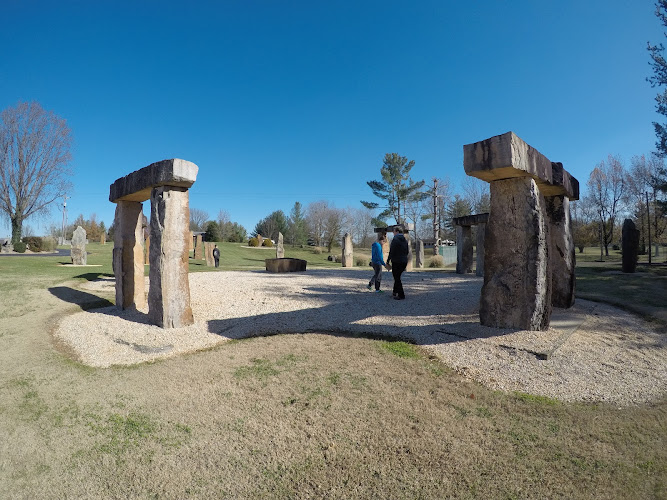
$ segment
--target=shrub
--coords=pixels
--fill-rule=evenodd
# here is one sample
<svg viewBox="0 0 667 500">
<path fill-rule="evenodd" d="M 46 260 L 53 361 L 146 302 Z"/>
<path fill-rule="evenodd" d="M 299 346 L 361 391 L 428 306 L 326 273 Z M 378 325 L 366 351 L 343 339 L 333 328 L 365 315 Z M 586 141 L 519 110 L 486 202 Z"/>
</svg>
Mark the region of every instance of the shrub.
<svg viewBox="0 0 667 500">
<path fill-rule="evenodd" d="M 362 256 L 359 256 L 355 257 L 355 265 L 358 266 L 367 266 L 370 261 L 370 259 Z"/>
<path fill-rule="evenodd" d="M 255 237 L 253 237 L 249 239 L 248 244 L 249 246 L 254 247 L 258 247 L 259 245 L 259 240 Z"/>
<path fill-rule="evenodd" d="M 25 253 L 27 246 L 23 241 L 16 243 L 13 247 L 15 252 L 20 253 Z"/>
<path fill-rule="evenodd" d="M 57 246 L 57 242 L 55 238 L 51 237 L 46 237 L 42 239 L 42 251 L 47 252 L 51 252 L 55 250 Z"/>
<path fill-rule="evenodd" d="M 322 248 L 317 246 L 313 248 L 313 253 L 316 254 L 322 254 Z"/>
<path fill-rule="evenodd" d="M 444 258 L 439 255 L 435 255 L 437 256 L 432 256 L 429 261 L 428 266 L 430 268 L 439 268 L 444 267 Z"/>
<path fill-rule="evenodd" d="M 273 247 L 273 243 L 271 239 L 267 238 L 265 240 L 264 238 L 263 245 L 265 247 Z"/>
<path fill-rule="evenodd" d="M 23 243 L 25 243 L 28 248 L 33 252 L 38 252 L 42 251 L 42 238 L 35 236 L 27 236 L 22 238 Z"/>
</svg>

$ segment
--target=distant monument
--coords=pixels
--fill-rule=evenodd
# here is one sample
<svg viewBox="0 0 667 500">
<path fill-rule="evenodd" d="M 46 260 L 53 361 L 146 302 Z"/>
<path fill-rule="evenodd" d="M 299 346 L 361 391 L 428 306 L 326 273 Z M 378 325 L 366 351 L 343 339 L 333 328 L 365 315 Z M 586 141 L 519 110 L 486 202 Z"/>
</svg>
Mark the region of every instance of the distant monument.
<svg viewBox="0 0 667 500">
<path fill-rule="evenodd" d="M 639 246 L 639 239 L 640 233 L 631 219 L 625 219 L 622 228 L 622 271 L 625 273 L 635 273 L 638 260 Z"/>
<path fill-rule="evenodd" d="M 342 267 L 354 267 L 353 254 L 352 236 L 348 233 L 345 233 L 345 234 L 342 240 Z"/>
<path fill-rule="evenodd" d="M 283 235 L 280 231 L 278 234 L 278 238 L 276 246 L 276 258 L 283 258 L 284 256 L 284 237 Z"/>
<path fill-rule="evenodd" d="M 77 228 L 74 232 L 71 242 L 71 260 L 73 265 L 87 265 L 86 236 L 86 232 L 84 228 L 78 225 Z"/>
</svg>

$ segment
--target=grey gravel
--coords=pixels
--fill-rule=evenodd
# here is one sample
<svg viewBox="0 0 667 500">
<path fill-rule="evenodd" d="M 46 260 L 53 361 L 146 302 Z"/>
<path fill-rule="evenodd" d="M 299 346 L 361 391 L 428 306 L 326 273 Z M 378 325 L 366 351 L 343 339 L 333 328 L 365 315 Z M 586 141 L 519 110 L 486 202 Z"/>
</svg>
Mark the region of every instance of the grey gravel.
<svg viewBox="0 0 667 500">
<path fill-rule="evenodd" d="M 479 324 L 479 300 L 482 277 L 425 271 L 404 274 L 405 301 L 392 301 L 390 273 L 384 273 L 383 293 L 369 292 L 366 288 L 371 271 L 356 269 L 317 269 L 303 273 L 271 274 L 262 271 L 193 273 L 189 276 L 195 324 L 187 328 L 162 329 L 149 323 L 145 311 L 119 311 L 114 307 L 78 312 L 62 319 L 55 332 L 56 337 L 71 347 L 82 363 L 96 367 L 136 364 L 212 347 L 228 340 L 275 333 L 348 332 L 408 339 L 421 345 L 459 373 L 491 388 L 506 391 L 518 391 L 569 401 L 597 401 L 622 406 L 644 404 L 664 396 L 667 386 L 667 341 L 650 324 L 631 314 L 607 305 L 580 300 L 570 310 L 555 310 L 550 330 L 537 332 L 487 328 Z M 82 289 L 113 293 L 113 279 L 84 283 Z"/>
</svg>

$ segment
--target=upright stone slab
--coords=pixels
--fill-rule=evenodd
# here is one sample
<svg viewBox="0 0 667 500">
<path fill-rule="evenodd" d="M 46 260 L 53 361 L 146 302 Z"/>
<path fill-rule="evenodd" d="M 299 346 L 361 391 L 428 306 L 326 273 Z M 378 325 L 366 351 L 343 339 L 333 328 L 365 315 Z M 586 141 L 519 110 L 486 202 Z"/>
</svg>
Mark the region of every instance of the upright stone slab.
<svg viewBox="0 0 667 500">
<path fill-rule="evenodd" d="M 570 214 L 569 199 L 562 195 L 557 196 L 545 197 L 546 211 L 550 224 L 550 259 L 552 282 L 552 306 L 562 308 L 569 308 L 575 303 L 575 249 Z"/>
<path fill-rule="evenodd" d="M 100 236 L 100 243 L 101 245 L 105 245 L 106 243 L 106 233 L 104 232 L 102 232 Z"/>
<path fill-rule="evenodd" d="M 145 238 L 144 243 L 144 264 L 146 265 L 150 265 L 150 234 Z"/>
<path fill-rule="evenodd" d="M 203 245 L 203 239 L 201 234 L 197 234 L 196 239 L 194 257 L 195 260 L 201 260 L 204 258 Z"/>
<path fill-rule="evenodd" d="M 216 245 L 212 242 L 203 242 L 206 265 L 208 267 L 214 267 L 215 265 L 215 260 L 213 256 L 213 250 L 215 246 Z"/>
<path fill-rule="evenodd" d="M 152 242 L 150 250 L 150 287 L 148 297 L 150 320 L 156 325 L 167 328 L 176 328 L 190 325 L 194 322 L 191 308 L 188 273 L 189 252 L 188 248 L 189 228 L 189 200 L 187 188 L 166 186 L 153 188 L 151 195 L 151 238 Z"/>
<path fill-rule="evenodd" d="M 151 198 L 151 209 L 149 258 L 150 262 L 149 316 L 153 323 L 163 327 L 176 327 L 189 325 L 193 322 L 187 276 L 190 246 L 192 239 L 188 226 L 189 218 L 188 188 L 195 182 L 198 168 L 195 164 L 181 159 L 173 159 L 157 162 L 116 180 L 110 187 L 109 200 L 117 204 L 115 224 L 116 234 L 113 259 L 116 287 L 117 304 L 123 308 L 132 299 L 138 308 L 144 292 L 138 293 L 139 286 L 143 287 L 142 222 L 141 202 Z"/>
<path fill-rule="evenodd" d="M 278 234 L 278 238 L 276 246 L 276 258 L 284 258 L 284 237 L 283 235 L 280 231 Z"/>
<path fill-rule="evenodd" d="M 342 267 L 354 267 L 353 255 L 353 251 L 352 240 L 350 233 L 345 233 L 345 234 L 342 240 Z"/>
<path fill-rule="evenodd" d="M 141 202 L 131 201 L 117 201 L 114 222 L 114 235 L 113 264 L 116 286 L 115 291 L 117 308 L 124 309 L 144 308 L 146 304 L 144 268 L 144 250 L 142 244 L 143 236 L 142 221 L 143 215 Z"/>
<path fill-rule="evenodd" d="M 548 328 L 551 314 L 551 284 L 549 264 L 549 223 L 545 215 L 545 201 L 534 179 L 526 177 L 491 182 L 491 207 L 485 242 L 485 272 L 480 303 L 480 320 L 482 325 L 495 327 L 531 330 L 543 330 Z"/>
<path fill-rule="evenodd" d="M 484 262 L 485 242 L 486 223 L 481 223 L 477 225 L 476 246 L 476 276 L 480 277 L 484 276 Z"/>
<path fill-rule="evenodd" d="M 625 273 L 635 273 L 638 259 L 639 245 L 639 239 L 640 233 L 631 219 L 625 219 L 622 229 L 622 271 Z"/>
<path fill-rule="evenodd" d="M 472 235 L 471 225 L 456 225 L 456 232 L 457 255 L 456 274 L 463 274 L 472 273 L 473 252 Z"/>
<path fill-rule="evenodd" d="M 85 229 L 78 225 L 77 228 L 74 232 L 71 242 L 71 260 L 73 265 L 87 265 L 86 237 L 86 233 Z"/>
<path fill-rule="evenodd" d="M 420 269 L 424 267 L 424 244 L 422 240 L 418 238 L 416 245 L 416 267 Z"/>
<path fill-rule="evenodd" d="M 414 266 L 413 261 L 414 255 L 412 247 L 412 243 L 411 238 L 408 232 L 407 231 L 403 234 L 408 244 L 408 262 L 405 271 L 407 272 L 412 271 Z"/>
<path fill-rule="evenodd" d="M 262 247 L 263 245 L 263 241 L 264 239 L 261 234 L 258 233 L 256 237 L 258 241 L 258 247 Z"/>
<path fill-rule="evenodd" d="M 195 245 L 195 236 L 193 231 L 190 231 L 189 247 L 189 251 L 194 251 Z"/>
</svg>

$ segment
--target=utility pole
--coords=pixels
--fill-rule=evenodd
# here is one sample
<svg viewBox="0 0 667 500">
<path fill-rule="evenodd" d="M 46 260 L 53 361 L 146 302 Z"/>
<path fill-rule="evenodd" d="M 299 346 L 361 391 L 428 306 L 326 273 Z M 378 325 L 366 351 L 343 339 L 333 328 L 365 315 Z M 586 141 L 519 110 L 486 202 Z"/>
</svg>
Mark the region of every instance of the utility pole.
<svg viewBox="0 0 667 500">
<path fill-rule="evenodd" d="M 63 209 L 62 230 L 62 243 L 64 246 L 66 239 L 65 233 L 67 221 L 67 201 L 68 197 L 65 193 L 65 195 L 63 195 Z"/>
</svg>

